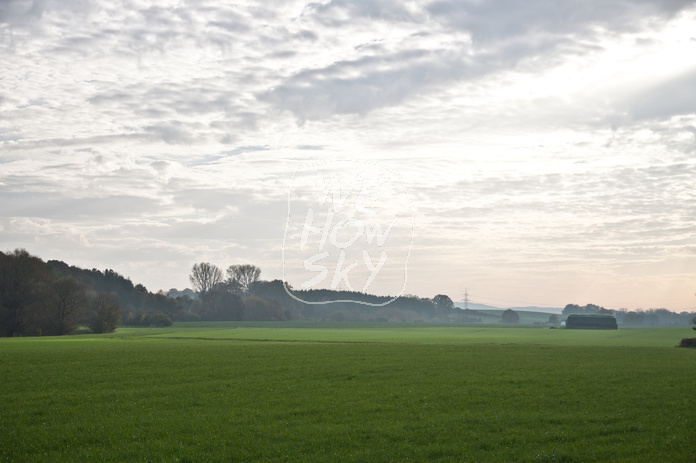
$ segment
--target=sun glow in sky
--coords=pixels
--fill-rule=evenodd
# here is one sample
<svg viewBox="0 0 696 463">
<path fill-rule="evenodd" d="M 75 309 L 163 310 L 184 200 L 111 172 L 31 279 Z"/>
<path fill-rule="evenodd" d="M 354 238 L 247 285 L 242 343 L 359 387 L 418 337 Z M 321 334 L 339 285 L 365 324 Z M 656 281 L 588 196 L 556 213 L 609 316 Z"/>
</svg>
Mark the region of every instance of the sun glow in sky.
<svg viewBox="0 0 696 463">
<path fill-rule="evenodd" d="M 187 287 L 191 265 L 205 260 L 223 267 L 248 262 L 261 266 L 263 279 L 283 278 L 282 246 L 288 214 L 288 189 L 294 172 L 303 166 L 322 161 L 364 160 L 398 173 L 413 207 L 413 238 L 405 292 L 429 298 L 442 292 L 459 301 L 467 287 L 474 301 L 500 306 L 598 304 L 610 308 L 696 310 L 696 5 L 691 1 L 487 1 L 225 2 L 8 0 L 0 5 L 0 249 L 24 248 L 40 257 L 89 268 L 111 268 L 152 290 Z M 393 292 L 387 278 L 369 289 L 379 295 Z M 389 251 L 403 256 L 405 239 Z"/>
</svg>

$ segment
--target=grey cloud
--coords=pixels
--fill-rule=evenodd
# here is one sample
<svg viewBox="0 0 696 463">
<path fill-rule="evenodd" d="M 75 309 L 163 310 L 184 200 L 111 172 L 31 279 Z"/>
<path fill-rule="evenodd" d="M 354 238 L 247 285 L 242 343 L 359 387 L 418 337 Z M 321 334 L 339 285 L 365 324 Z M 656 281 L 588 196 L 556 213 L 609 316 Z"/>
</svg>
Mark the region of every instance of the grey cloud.
<svg viewBox="0 0 696 463">
<path fill-rule="evenodd" d="M 221 155 L 228 156 L 235 156 L 246 153 L 258 151 L 265 151 L 269 149 L 267 146 L 242 146 L 229 151 L 222 152 Z"/>
<path fill-rule="evenodd" d="M 168 144 L 176 144 L 189 145 L 194 143 L 195 139 L 188 129 L 191 124 L 187 124 L 177 121 L 173 121 L 165 123 L 158 124 L 145 127 L 144 130 L 148 133 L 152 134 L 156 137 Z"/>
<path fill-rule="evenodd" d="M 255 18 L 246 18 L 236 12 L 237 7 L 212 3 L 213 7 L 199 4 L 192 6 L 163 7 L 153 6 L 141 8 L 137 5 L 86 0 L 72 0 L 68 2 L 57 0 L 4 0 L 0 5 L 0 23 L 5 23 L 14 28 L 27 28 L 31 30 L 31 37 L 23 40 L 31 40 L 51 34 L 51 40 L 43 44 L 45 51 L 54 54 L 79 55 L 83 57 L 101 57 L 106 55 L 136 57 L 151 53 L 162 54 L 173 48 L 195 44 L 202 47 L 212 45 L 229 50 L 243 41 L 250 32 L 259 33 L 253 29 Z M 51 26 L 60 28 L 64 33 L 56 35 L 44 20 L 46 12 L 50 12 Z"/>
<path fill-rule="evenodd" d="M 276 220 L 260 215 L 235 216 L 228 215 L 224 217 L 209 223 L 204 223 L 194 220 L 186 220 L 168 223 L 166 227 L 162 227 L 152 233 L 157 236 L 169 239 L 193 239 L 199 242 L 203 240 L 213 240 L 230 244 L 242 245 L 247 241 L 263 239 L 282 239 L 284 221 Z"/>
<path fill-rule="evenodd" d="M 215 130 L 220 131 L 225 133 L 224 137 L 229 137 L 229 139 L 233 140 L 236 134 L 243 131 L 252 130 L 256 129 L 260 120 L 261 116 L 260 114 L 250 111 L 240 109 L 231 113 L 227 114 L 225 119 L 211 122 L 209 127 Z"/>
<path fill-rule="evenodd" d="M 293 76 L 272 90 L 258 95 L 259 100 L 268 102 L 280 109 L 291 111 L 300 120 L 320 119 L 336 114 L 363 114 L 378 108 L 399 104 L 411 96 L 429 91 L 433 88 L 453 81 L 478 79 L 494 72 L 516 66 L 523 56 L 541 53 L 547 48 L 560 45 L 560 41 L 553 44 L 547 42 L 507 43 L 494 53 L 484 52 L 473 57 L 464 51 L 455 49 L 423 50 L 412 50 L 379 56 L 364 57 L 353 61 L 341 61 L 324 68 L 303 71 Z"/>
<path fill-rule="evenodd" d="M 209 83 L 202 81 L 193 81 L 186 83 L 161 83 L 148 87 L 134 86 L 112 91 L 104 91 L 89 98 L 88 102 L 96 106 L 113 107 L 119 107 L 129 112 L 147 117 L 161 117 L 165 115 L 188 115 L 192 116 L 219 112 L 229 115 L 235 115 L 244 110 L 235 103 L 240 97 L 236 91 L 213 89 Z"/>
<path fill-rule="evenodd" d="M 151 140 L 154 136 L 141 133 L 124 133 L 126 134 L 85 137 L 57 138 L 37 140 L 27 140 L 20 138 L 5 142 L 0 142 L 0 147 L 9 150 L 23 150 L 39 148 L 56 147 L 64 147 L 77 146 L 106 144 L 114 142 L 120 142 L 128 140 Z"/>
<path fill-rule="evenodd" d="M 381 47 L 366 47 L 364 51 L 376 54 L 349 61 L 339 61 L 326 67 L 301 71 L 290 77 L 270 91 L 259 94 L 258 98 L 282 110 L 291 111 L 300 121 L 325 118 L 337 114 L 363 114 L 378 108 L 400 104 L 409 97 L 429 91 L 441 84 L 455 81 L 480 79 L 504 70 L 516 69 L 531 72 L 558 64 L 564 56 L 589 53 L 599 49 L 593 42 L 601 33 L 597 25 L 615 33 L 645 27 L 644 21 L 653 18 L 666 19 L 694 3 L 678 0 L 663 2 L 645 0 L 638 2 L 620 0 L 598 3 L 573 0 L 551 4 L 544 1 L 521 2 L 506 0 L 501 2 L 445 1 L 431 3 L 425 8 L 432 19 L 447 29 L 471 34 L 474 39 L 473 50 L 464 44 L 446 49 L 413 51 L 413 44 L 408 44 L 409 52 L 391 52 Z M 413 13 L 388 2 L 354 2 L 334 1 L 324 5 L 312 5 L 309 10 L 317 21 L 342 23 L 344 17 L 413 22 L 424 28 L 426 23 L 417 23 Z M 429 35 L 424 31 L 412 33 L 411 40 Z M 541 56 L 545 59 L 531 62 L 530 58 Z"/>
<path fill-rule="evenodd" d="M 262 209 L 275 208 L 278 204 L 282 204 L 285 210 L 281 217 L 287 216 L 287 203 L 286 190 L 276 191 L 271 186 L 268 190 L 262 185 L 256 185 L 256 188 L 238 186 L 236 181 L 230 183 L 229 188 L 208 188 L 175 186 L 171 194 L 173 202 L 179 207 L 191 207 L 197 210 L 216 213 L 223 211 L 238 211 L 234 214 L 249 215 L 254 215 Z"/>
<path fill-rule="evenodd" d="M 592 171 L 577 173 L 533 175 L 512 173 L 504 175 L 475 178 L 448 186 L 433 188 L 422 188 L 416 191 L 416 203 L 440 204 L 420 213 L 435 217 L 452 217 L 471 226 L 499 223 L 514 223 L 522 217 L 527 220 L 535 214 L 549 219 L 554 216 L 564 217 L 571 222 L 557 224 L 565 235 L 583 232 L 590 236 L 593 232 L 612 233 L 614 238 L 619 240 L 648 239 L 652 237 L 663 245 L 669 240 L 692 240 L 696 229 L 696 191 L 693 187 L 693 180 L 696 176 L 696 165 L 685 163 L 636 168 L 624 167 L 603 171 Z M 652 232 L 640 235 L 645 229 Z M 632 227 L 624 228 L 630 222 Z"/>
<path fill-rule="evenodd" d="M 39 217 L 57 220 L 68 220 L 81 218 L 100 219 L 131 217 L 139 217 L 143 214 L 156 209 L 160 206 L 159 201 L 138 196 L 126 195 L 114 195 L 103 197 L 71 198 L 61 193 L 21 192 L 6 192 L 0 192 L 0 200 L 7 206 L 3 206 L 2 217 Z"/>
<path fill-rule="evenodd" d="M 179 221 L 166 220 L 167 228 L 160 231 L 166 237 L 227 240 L 231 243 L 245 240 L 260 239 L 282 239 L 283 229 L 287 215 L 287 201 L 284 196 L 274 197 L 252 190 L 232 188 L 228 189 L 191 189 L 177 191 L 174 195 L 174 201 L 178 207 L 187 206 L 194 207 L 197 212 L 192 216 L 187 216 Z M 199 219 L 200 214 L 215 214 L 215 220 L 205 223 Z"/>
<path fill-rule="evenodd" d="M 416 50 L 378 58 L 370 57 L 352 61 L 342 61 L 325 68 L 306 71 L 299 73 L 271 91 L 258 95 L 259 100 L 268 102 L 281 109 L 289 110 L 300 119 L 319 119 L 335 114 L 362 114 L 377 108 L 398 104 L 412 94 L 465 75 L 473 75 L 483 73 L 483 69 L 463 56 L 445 56 L 451 53 L 443 50 L 432 52 Z M 345 77 L 356 71 L 360 73 L 359 77 Z"/>
<path fill-rule="evenodd" d="M 43 13 L 44 7 L 46 2 L 41 0 L 4 0 L 0 2 L 0 23 L 23 23 L 40 18 Z"/>
<path fill-rule="evenodd" d="M 234 209 L 239 207 L 247 202 L 249 198 L 249 192 L 239 191 L 235 189 L 207 188 L 178 188 L 172 195 L 173 200 L 176 205 L 180 207 L 191 207 L 199 211 L 217 212 Z"/>
<path fill-rule="evenodd" d="M 668 119 L 674 115 L 696 114 L 696 69 L 683 75 L 668 81 L 663 82 L 641 94 L 633 95 L 627 105 L 629 117 L 633 120 Z"/>
<path fill-rule="evenodd" d="M 504 0 L 492 2 L 469 1 L 439 1 L 431 3 L 427 8 L 432 15 L 450 26 L 472 33 L 475 40 L 484 42 L 518 37 L 533 33 L 564 35 L 590 31 L 593 26 L 601 26 L 613 31 L 622 31 L 635 30 L 642 26 L 641 21 L 654 16 L 661 18 L 670 17 L 682 9 L 693 6 L 693 2 L 689 0 L 612 0 L 597 2 L 582 0 L 568 0 L 550 3 L 544 0 L 521 2 L 514 0 Z"/>
<path fill-rule="evenodd" d="M 215 11 L 214 14 L 215 19 L 207 22 L 208 26 L 219 28 L 231 32 L 247 32 L 251 30 L 247 20 L 242 15 L 235 11 L 231 11 Z"/>
<path fill-rule="evenodd" d="M 308 5 L 305 13 L 310 12 L 314 14 L 318 20 L 328 25 L 335 26 L 359 18 L 368 18 L 392 21 L 413 21 L 417 19 L 422 19 L 422 15 L 413 12 L 406 8 L 403 2 L 392 0 L 383 0 L 379 1 L 363 0 L 356 1 L 342 0 L 334 0 L 324 4 L 313 3 Z"/>
<path fill-rule="evenodd" d="M 42 30 L 42 24 L 39 22 L 47 11 L 60 13 L 71 18 L 83 18 L 95 10 L 95 5 L 90 0 L 72 0 L 67 2 L 59 0 L 2 0 L 0 3 L 0 24 L 7 24 L 13 28 L 27 28 L 37 32 Z"/>
</svg>

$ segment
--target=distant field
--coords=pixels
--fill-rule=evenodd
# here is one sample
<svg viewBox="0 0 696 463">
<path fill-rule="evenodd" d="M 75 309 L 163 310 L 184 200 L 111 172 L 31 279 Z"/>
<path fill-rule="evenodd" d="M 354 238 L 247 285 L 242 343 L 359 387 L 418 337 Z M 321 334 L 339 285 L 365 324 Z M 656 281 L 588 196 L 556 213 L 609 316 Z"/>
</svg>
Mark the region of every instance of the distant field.
<svg viewBox="0 0 696 463">
<path fill-rule="evenodd" d="M 150 335 L 159 338 L 188 338 L 262 341 L 368 343 L 449 344 L 529 344 L 552 345 L 674 347 L 682 337 L 692 336 L 693 332 L 688 327 L 674 328 L 644 328 L 613 330 L 577 330 L 553 329 L 548 327 L 462 326 L 446 326 L 441 325 L 421 326 L 412 324 L 388 325 L 377 323 L 330 324 L 314 323 L 301 324 L 285 323 L 273 324 L 265 323 L 200 324 L 200 330 L 192 323 L 184 329 L 156 330 Z M 118 330 L 125 335 L 144 334 L 143 329 L 132 328 Z"/>
<path fill-rule="evenodd" d="M 211 462 L 220 461 L 478 461 L 694 461 L 696 350 L 674 348 L 681 338 L 695 336 L 690 328 L 581 331 L 542 328 L 471 327 L 370 324 L 185 324 L 164 329 L 122 328 L 112 335 L 51 338 L 0 339 L 0 462 L 101 461 Z"/>
</svg>

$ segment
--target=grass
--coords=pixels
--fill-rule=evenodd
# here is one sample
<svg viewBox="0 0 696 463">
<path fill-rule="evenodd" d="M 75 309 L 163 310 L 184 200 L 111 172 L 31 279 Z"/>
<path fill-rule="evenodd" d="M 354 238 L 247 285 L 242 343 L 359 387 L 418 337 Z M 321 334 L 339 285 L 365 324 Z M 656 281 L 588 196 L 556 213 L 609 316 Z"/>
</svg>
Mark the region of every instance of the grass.
<svg viewBox="0 0 696 463">
<path fill-rule="evenodd" d="M 189 325 L 184 329 L 178 327 L 167 330 L 152 331 L 152 335 L 158 338 L 253 341 L 318 342 L 339 342 L 346 343 L 357 342 L 380 343 L 435 344 L 527 344 L 593 346 L 637 346 L 674 347 L 685 334 L 689 334 L 688 327 L 670 328 L 644 328 L 613 330 L 569 330 L 544 327 L 524 326 L 512 328 L 508 326 L 456 326 L 438 325 L 422 326 L 410 324 L 356 323 L 266 323 L 201 323 Z M 130 336 L 144 333 L 137 328 L 118 330 L 121 334 Z"/>
<path fill-rule="evenodd" d="M 693 395 L 695 350 L 674 348 L 688 328 L 657 330 L 580 331 L 533 328 L 337 325 L 327 326 L 295 324 L 195 324 L 161 329 L 121 328 L 113 335 L 0 340 L 0 462 L 111 461 L 204 462 L 233 461 L 693 461 L 696 406 Z"/>
</svg>

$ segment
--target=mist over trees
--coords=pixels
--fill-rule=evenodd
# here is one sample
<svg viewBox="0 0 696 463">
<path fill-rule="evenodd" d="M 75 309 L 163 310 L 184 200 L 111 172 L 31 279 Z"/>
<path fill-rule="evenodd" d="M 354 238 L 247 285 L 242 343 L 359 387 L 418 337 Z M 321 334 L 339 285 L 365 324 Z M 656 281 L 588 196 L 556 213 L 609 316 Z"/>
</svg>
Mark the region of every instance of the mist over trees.
<svg viewBox="0 0 696 463">
<path fill-rule="evenodd" d="M 431 299 L 410 295 L 403 295 L 395 298 L 358 292 L 321 289 L 296 290 L 281 280 L 266 281 L 261 279 L 261 269 L 251 264 L 230 265 L 225 272 L 213 264 L 202 262 L 193 265 L 189 278 L 194 289 L 162 291 L 155 293 L 112 270 L 84 269 L 53 260 L 46 262 L 22 249 L 0 253 L 0 336 L 29 336 L 73 334 L 79 332 L 110 333 L 120 324 L 155 327 L 168 326 L 177 321 L 282 321 L 286 320 L 427 323 L 480 323 L 489 316 L 477 311 L 457 309 L 449 296 L 440 293 Z M 612 310 L 593 304 L 583 306 L 568 304 L 561 315 L 550 315 L 547 324 L 558 324 L 573 314 L 604 314 L 614 316 L 619 325 L 685 325 L 696 322 L 694 313 L 675 313 L 662 308 L 637 311 Z M 501 314 L 501 323 L 520 323 L 519 314 L 509 308 Z"/>
<path fill-rule="evenodd" d="M 279 291 L 272 291 L 268 294 L 261 287 L 259 292 L 255 291 L 262 270 L 251 264 L 235 265 L 230 265 L 226 271 L 228 278 L 224 280 L 222 270 L 213 264 L 204 262 L 193 265 L 189 278 L 196 290 L 197 299 L 193 300 L 187 297 L 177 298 L 182 304 L 188 308 L 186 319 L 191 320 L 199 319 L 205 321 L 280 321 L 287 320 L 288 316 L 283 305 L 271 295 L 280 296 Z"/>
<path fill-rule="evenodd" d="M 177 290 L 170 291 L 169 295 L 178 295 L 177 299 L 186 310 L 185 320 L 224 321 L 279 321 L 296 319 L 322 321 L 370 321 L 431 322 L 438 323 L 479 321 L 454 308 L 452 300 L 447 296 L 441 294 L 432 299 L 409 296 L 401 296 L 390 302 L 392 297 L 374 295 L 352 291 L 341 291 L 321 289 L 313 290 L 295 290 L 282 280 L 265 281 L 260 279 L 261 269 L 251 264 L 231 265 L 227 268 L 227 279 L 221 279 L 222 269 L 208 263 L 198 263 L 193 266 L 189 278 L 196 290 L 196 299 L 180 296 L 181 292 Z M 286 286 L 295 296 L 289 295 Z M 351 301 L 347 302 L 330 302 L 326 301 Z"/>
<path fill-rule="evenodd" d="M 626 309 L 612 310 L 593 304 L 588 304 L 584 306 L 580 306 L 575 304 L 567 304 L 561 313 L 565 318 L 572 314 L 582 314 L 589 315 L 593 314 L 606 315 L 613 315 L 619 325 L 631 325 L 635 326 L 652 325 L 683 325 L 688 324 L 693 314 L 688 312 L 675 313 L 664 308 L 658 308 L 634 311 L 630 311 Z"/>
</svg>

